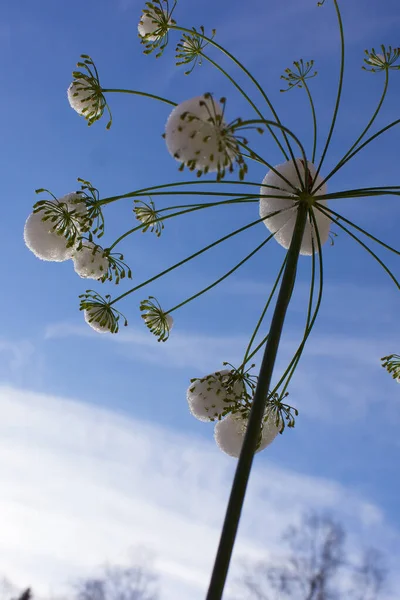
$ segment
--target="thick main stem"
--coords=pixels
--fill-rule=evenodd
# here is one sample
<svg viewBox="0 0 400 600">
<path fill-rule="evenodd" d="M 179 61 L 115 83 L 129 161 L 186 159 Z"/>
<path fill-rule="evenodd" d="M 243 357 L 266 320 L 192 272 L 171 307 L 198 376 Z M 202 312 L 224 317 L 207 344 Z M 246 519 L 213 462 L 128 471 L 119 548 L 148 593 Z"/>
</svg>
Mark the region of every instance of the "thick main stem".
<svg viewBox="0 0 400 600">
<path fill-rule="evenodd" d="M 300 249 L 307 218 L 307 206 L 300 203 L 293 235 L 287 255 L 287 260 L 277 301 L 271 323 L 269 335 L 265 350 L 242 449 L 238 462 L 229 500 L 219 544 L 206 600 L 220 600 L 222 597 L 245 496 L 248 482 L 262 422 L 281 335 L 287 310 L 292 294 L 294 286 Z"/>
</svg>

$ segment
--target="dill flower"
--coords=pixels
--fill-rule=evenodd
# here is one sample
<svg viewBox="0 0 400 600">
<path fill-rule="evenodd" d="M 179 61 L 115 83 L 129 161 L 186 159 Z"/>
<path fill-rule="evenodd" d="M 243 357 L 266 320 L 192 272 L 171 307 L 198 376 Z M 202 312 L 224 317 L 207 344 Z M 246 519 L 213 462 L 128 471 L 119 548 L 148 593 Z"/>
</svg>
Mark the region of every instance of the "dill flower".
<svg viewBox="0 0 400 600">
<path fill-rule="evenodd" d="M 73 260 L 75 272 L 82 278 L 88 278 L 97 280 L 102 279 L 107 272 L 108 272 L 109 262 L 107 258 L 104 254 L 104 250 L 99 246 L 89 241 L 84 240 L 82 247 L 78 247 L 73 256 Z"/>
<path fill-rule="evenodd" d="M 264 178 L 259 192 L 264 195 L 277 196 L 272 198 L 260 197 L 260 217 L 265 219 L 264 223 L 271 233 L 275 233 L 275 240 L 285 248 L 289 248 L 293 233 L 297 212 L 297 207 L 300 201 L 306 201 L 311 209 L 315 202 L 323 207 L 328 205 L 326 200 L 318 200 L 318 196 L 327 194 L 327 187 L 325 183 L 313 196 L 312 189 L 305 194 L 305 188 L 312 186 L 313 188 L 318 187 L 323 180 L 320 175 L 314 180 L 316 173 L 315 166 L 308 161 L 308 182 L 305 182 L 305 167 L 301 159 L 295 159 L 298 169 L 303 181 L 300 181 L 293 160 L 274 167 L 275 171 L 270 170 Z M 300 253 L 304 255 L 311 255 L 314 242 L 314 252 L 318 251 L 317 237 L 310 219 L 308 217 L 303 237 Z M 322 246 L 329 238 L 331 219 L 315 209 L 314 213 Z M 277 211 L 282 211 L 273 216 L 268 216 Z M 283 180 L 278 174 L 282 175 L 287 181 Z"/>
<path fill-rule="evenodd" d="M 208 93 L 183 102 L 173 109 L 166 123 L 165 136 L 167 147 L 171 155 L 181 163 L 181 170 L 186 166 L 191 170 L 197 170 L 198 175 L 210 172 L 217 172 L 217 179 L 223 178 L 226 170 L 232 171 L 234 162 L 243 165 L 243 160 L 239 151 L 238 143 L 233 130 L 225 123 L 224 118 L 225 99 L 221 99 L 222 106 Z"/>
<path fill-rule="evenodd" d="M 215 426 L 214 435 L 217 445 L 221 451 L 235 458 L 239 457 L 247 427 L 248 419 L 241 412 L 228 414 L 224 419 L 217 422 Z M 282 425 L 276 424 L 275 418 L 271 417 L 264 420 L 257 447 L 256 452 L 260 452 L 273 442 L 280 431 Z"/>
<path fill-rule="evenodd" d="M 243 381 L 234 377 L 234 371 L 225 369 L 213 373 L 202 378 L 198 378 L 191 380 L 191 384 L 187 391 L 187 400 L 189 405 L 189 409 L 193 416 L 199 420 L 204 422 L 217 420 L 221 418 L 225 412 L 235 407 L 244 394 L 245 388 Z"/>
</svg>

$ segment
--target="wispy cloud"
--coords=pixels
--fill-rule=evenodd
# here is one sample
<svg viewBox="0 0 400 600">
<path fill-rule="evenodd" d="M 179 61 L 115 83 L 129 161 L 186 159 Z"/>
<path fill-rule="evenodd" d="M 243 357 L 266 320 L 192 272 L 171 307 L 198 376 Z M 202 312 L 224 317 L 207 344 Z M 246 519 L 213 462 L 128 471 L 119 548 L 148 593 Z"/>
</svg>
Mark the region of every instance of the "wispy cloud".
<svg viewBox="0 0 400 600">
<path fill-rule="evenodd" d="M 85 337 L 115 344 L 119 352 L 123 352 L 125 357 L 152 364 L 159 364 L 176 368 L 193 367 L 202 370 L 214 370 L 216 365 L 221 366 L 221 359 L 239 363 L 241 359 L 241 354 L 246 346 L 248 340 L 243 336 L 223 336 L 186 332 L 178 332 L 174 331 L 166 344 L 161 343 L 145 328 L 140 330 L 132 327 L 115 335 L 104 335 L 100 336 L 85 325 L 77 325 L 66 323 L 55 323 L 47 327 L 45 333 L 45 339 L 49 340 L 66 338 L 73 336 Z"/>
<path fill-rule="evenodd" d="M 144 543 L 158 555 L 162 579 L 163 599 L 203 598 L 222 520 L 234 463 L 218 452 L 214 445 L 191 436 L 69 400 L 2 387 L 0 391 L 0 467 L 2 474 L 2 492 L 0 502 L 0 550 L 1 568 L 14 580 L 31 584 L 39 593 L 46 594 L 51 586 L 55 591 L 72 578 L 92 572 L 100 562 L 127 560 L 130 547 Z M 385 538 L 385 545 L 395 552 L 400 549 L 399 532 L 386 522 L 385 516 L 379 508 L 350 489 L 332 481 L 300 474 L 276 467 L 264 458 L 256 460 L 235 557 L 245 555 L 252 559 L 277 550 L 279 537 L 287 523 L 297 519 L 305 507 L 333 510 L 343 519 L 357 540 L 363 535 L 379 544 Z"/>
</svg>

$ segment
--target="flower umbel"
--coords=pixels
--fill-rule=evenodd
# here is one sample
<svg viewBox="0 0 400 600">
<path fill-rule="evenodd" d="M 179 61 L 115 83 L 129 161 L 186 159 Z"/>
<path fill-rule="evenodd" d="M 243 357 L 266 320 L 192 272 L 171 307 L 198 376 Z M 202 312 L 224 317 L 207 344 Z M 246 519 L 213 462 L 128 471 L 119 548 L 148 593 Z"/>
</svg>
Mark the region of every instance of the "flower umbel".
<svg viewBox="0 0 400 600">
<path fill-rule="evenodd" d="M 382 367 L 384 367 L 393 378 L 400 384 L 400 355 L 393 354 L 384 357 L 381 359 L 382 363 Z"/>
<path fill-rule="evenodd" d="M 99 294 L 92 290 L 87 290 L 85 294 L 80 295 L 81 300 L 79 309 L 84 311 L 84 316 L 87 323 L 96 331 L 100 333 L 117 333 L 119 329 L 119 321 L 121 317 L 124 321 L 124 326 L 128 325 L 126 318 L 117 310 L 111 306 L 111 296 L 107 294 L 104 298 Z"/>
<path fill-rule="evenodd" d="M 89 236 L 91 240 L 93 235 L 99 238 L 104 234 L 104 221 L 98 189 L 93 186 L 90 182 L 78 177 L 78 181 L 81 185 L 81 193 L 84 195 L 86 207 L 86 214 L 84 218 L 85 223 L 85 231 L 89 231 Z"/>
<path fill-rule="evenodd" d="M 78 61 L 77 66 L 83 70 L 73 72 L 74 80 L 69 87 L 67 92 L 70 105 L 79 114 L 85 117 L 89 126 L 101 118 L 106 108 L 109 114 L 109 121 L 106 126 L 107 130 L 111 127 L 112 119 L 111 113 L 108 105 L 102 92 L 97 69 L 91 57 L 85 54 L 81 54 L 82 61 Z"/>
<path fill-rule="evenodd" d="M 225 124 L 224 117 L 226 99 L 222 98 L 217 102 L 209 92 L 201 96 L 185 101 L 176 107 L 169 116 L 166 126 L 165 137 L 168 149 L 172 156 L 181 163 L 180 171 L 186 166 L 190 171 L 197 171 L 197 177 L 210 172 L 216 172 L 218 182 L 225 176 L 226 171 L 233 172 L 235 161 L 239 167 L 239 178 L 243 180 L 248 168 L 239 149 L 239 141 L 248 142 L 236 136 L 235 129 L 241 123 L 239 118 L 229 124 Z"/>
<path fill-rule="evenodd" d="M 381 45 L 381 52 L 376 52 L 373 47 L 370 51 L 365 49 L 366 58 L 364 58 L 364 62 L 366 63 L 367 67 L 363 65 L 362 68 L 367 71 L 373 72 L 382 71 L 390 69 L 400 69 L 400 64 L 396 64 L 400 56 L 400 48 L 393 48 L 389 45 L 387 49 L 384 45 Z"/>
<path fill-rule="evenodd" d="M 109 265 L 107 257 L 104 252 L 103 248 L 89 241 L 85 240 L 80 244 L 79 244 L 73 256 L 74 268 L 76 272 L 80 277 L 93 279 L 97 280 L 101 280 L 107 272 Z"/>
<path fill-rule="evenodd" d="M 28 247 L 29 232 L 35 222 L 38 228 L 34 237 L 40 245 L 40 229 L 43 233 L 42 242 L 46 239 L 51 244 L 51 237 L 57 236 L 65 239 L 56 245 L 61 247 L 63 243 L 67 249 L 73 248 L 77 243 L 82 232 L 87 230 L 87 211 L 85 201 L 85 196 L 79 192 L 72 192 L 58 199 L 50 192 L 44 189 L 40 189 L 35 191 L 38 193 L 47 192 L 52 196 L 52 200 L 41 200 L 35 203 L 33 213 L 26 223 L 26 233 L 28 237 L 26 240 Z M 41 220 L 44 225 L 39 225 Z M 50 234 L 50 237 L 45 235 L 46 233 Z M 34 238 L 30 241 L 34 244 Z M 33 245 L 31 249 L 35 253 Z M 44 258 L 44 260 L 54 260 L 50 259 Z"/>
<path fill-rule="evenodd" d="M 276 393 L 274 395 L 269 397 L 266 404 L 264 422 L 271 421 L 271 420 L 275 423 L 276 427 L 280 427 L 279 433 L 283 433 L 285 427 L 294 428 L 295 424 L 295 418 L 299 414 L 297 409 L 281 401 L 290 394 L 286 393 L 282 396 Z"/>
<path fill-rule="evenodd" d="M 146 300 L 142 301 L 140 304 L 140 310 L 142 313 L 142 317 L 146 325 L 152 333 L 158 337 L 158 341 L 165 342 L 169 337 L 170 332 L 173 326 L 173 318 L 162 310 L 160 305 L 156 298 L 151 296 Z"/>
<path fill-rule="evenodd" d="M 229 412 L 240 404 L 244 397 L 246 392 L 245 386 L 242 378 L 238 375 L 238 371 L 232 370 L 224 369 L 208 375 L 202 378 L 193 378 L 187 392 L 187 398 L 190 411 L 194 417 L 201 421 L 210 421 L 219 420 Z"/>
<path fill-rule="evenodd" d="M 232 413 L 216 423 L 214 433 L 215 440 L 221 451 L 235 458 L 239 457 L 242 447 L 249 419 L 240 413 Z M 256 449 L 256 453 L 261 451 L 273 442 L 280 430 L 281 424 L 276 424 L 275 419 L 265 417 L 261 428 Z"/>
<path fill-rule="evenodd" d="M 193 34 L 183 34 L 181 41 L 177 44 L 176 53 L 177 66 L 185 64 L 186 65 L 193 63 L 190 69 L 184 73 L 188 76 L 194 69 L 198 63 L 199 67 L 202 63 L 202 52 L 209 42 L 203 39 L 205 31 L 203 26 L 200 26 L 199 33 L 194 26 L 193 29 Z M 213 29 L 211 35 L 211 39 L 214 39 L 216 33 L 216 29 Z"/>
<path fill-rule="evenodd" d="M 138 25 L 138 30 L 141 43 L 145 45 L 144 53 L 149 54 L 157 50 L 156 58 L 160 57 L 168 43 L 168 32 L 171 25 L 176 23 L 171 17 L 176 5 L 176 0 L 175 0 L 171 9 L 168 0 L 154 0 L 151 2 L 146 2 L 141 18 Z"/>
<path fill-rule="evenodd" d="M 285 75 L 282 75 L 281 78 L 288 82 L 288 88 L 279 90 L 282 92 L 284 92 L 296 87 L 302 88 L 306 79 L 311 79 L 317 75 L 317 71 L 315 71 L 311 74 L 310 74 L 313 68 L 314 62 L 313 60 L 307 61 L 305 64 L 302 58 L 298 61 L 294 61 L 295 71 L 289 68 L 285 69 Z"/>
<path fill-rule="evenodd" d="M 305 165 L 301 159 L 296 159 L 297 170 L 293 161 L 289 161 L 275 167 L 273 171 L 269 171 L 262 182 L 261 194 L 266 196 L 274 194 L 274 198 L 260 197 L 260 217 L 265 219 L 265 225 L 275 236 L 276 241 L 285 248 L 289 248 L 292 237 L 297 214 L 299 202 L 307 202 L 311 210 L 314 205 L 326 206 L 326 200 L 318 200 L 318 195 L 325 195 L 327 191 L 326 184 L 322 185 L 317 192 L 313 195 L 310 185 L 316 188 L 322 183 L 323 179 L 318 175 L 314 182 L 316 170 L 313 164 L 308 161 L 308 176 L 306 181 Z M 315 229 L 309 217 L 304 232 L 300 253 L 309 256 L 318 251 L 318 247 Z M 319 210 L 315 210 L 314 214 L 318 229 L 321 246 L 329 239 L 331 219 L 323 214 Z M 279 214 L 273 214 L 279 210 Z"/>
<path fill-rule="evenodd" d="M 133 209 L 137 219 L 144 225 L 142 229 L 143 233 L 150 229 L 151 232 L 154 232 L 157 237 L 160 237 L 161 233 L 164 228 L 164 224 L 160 219 L 159 215 L 155 209 L 154 203 L 151 198 L 149 203 L 148 203 L 138 199 L 134 200 L 135 205 L 134 209 Z"/>
</svg>

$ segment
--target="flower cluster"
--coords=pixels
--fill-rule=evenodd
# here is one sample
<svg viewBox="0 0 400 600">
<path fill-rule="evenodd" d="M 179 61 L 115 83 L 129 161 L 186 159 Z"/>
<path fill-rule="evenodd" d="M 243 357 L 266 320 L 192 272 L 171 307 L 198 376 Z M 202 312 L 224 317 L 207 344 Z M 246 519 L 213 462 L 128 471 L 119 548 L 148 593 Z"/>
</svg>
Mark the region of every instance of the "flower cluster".
<svg viewBox="0 0 400 600">
<path fill-rule="evenodd" d="M 257 378 L 242 369 L 236 369 L 231 365 L 224 363 L 230 369 L 225 368 L 200 378 L 193 378 L 187 392 L 187 399 L 190 412 L 198 420 L 204 422 L 215 422 L 214 437 L 218 446 L 224 453 L 237 458 L 240 453 L 246 432 L 254 394 L 257 382 Z M 284 428 L 286 419 L 288 427 L 294 427 L 294 417 L 291 413 L 292 410 L 297 417 L 298 411 L 283 403 L 277 393 L 268 398 L 257 444 L 257 452 L 266 448 Z"/>
<path fill-rule="evenodd" d="M 87 180 L 81 180 L 81 191 L 70 193 L 58 199 L 47 190 L 41 189 L 36 192 L 47 192 L 52 196 L 52 200 L 40 200 L 34 206 L 34 210 L 26 221 L 24 229 L 24 238 L 27 248 L 43 261 L 61 262 L 72 259 L 75 272 L 82 278 L 96 280 L 100 282 L 113 281 L 117 284 L 127 275 L 131 279 L 131 270 L 123 261 L 123 254 L 112 253 L 110 249 L 105 249 L 93 241 L 96 236 L 101 237 L 104 231 L 104 222 L 97 190 Z M 104 301 L 100 295 L 96 295 L 89 304 L 89 297 L 85 297 L 85 321 L 97 331 L 115 333 L 118 329 L 119 312 L 108 307 L 108 301 Z"/>
<path fill-rule="evenodd" d="M 384 357 L 381 359 L 382 363 L 382 367 L 386 369 L 391 376 L 400 384 L 400 355 L 393 354 Z"/>
<path fill-rule="evenodd" d="M 367 67 L 363 65 L 362 68 L 367 71 L 373 72 L 382 71 L 393 69 L 397 70 L 400 69 L 400 64 L 397 64 L 400 56 L 400 48 L 393 48 L 389 45 L 387 49 L 384 45 L 381 45 L 381 52 L 376 52 L 374 48 L 370 50 L 365 50 L 366 57 L 364 61 Z"/>
<path fill-rule="evenodd" d="M 156 50 L 157 51 L 156 58 L 160 57 L 168 43 L 168 32 L 170 28 L 176 22 L 171 18 L 176 5 L 176 0 L 170 9 L 168 0 L 154 0 L 148 3 L 147 1 L 138 25 L 138 31 L 141 42 L 145 45 L 144 53 L 149 54 Z"/>
<path fill-rule="evenodd" d="M 119 321 L 121 317 L 124 321 L 124 326 L 128 325 L 126 318 L 117 310 L 113 307 L 110 295 L 106 295 L 104 298 L 99 294 L 92 290 L 88 290 L 80 296 L 81 299 L 80 308 L 84 313 L 85 320 L 97 333 L 117 333 L 119 329 Z"/>
<path fill-rule="evenodd" d="M 239 148 L 239 142 L 235 132 L 236 121 L 229 125 L 224 122 L 225 98 L 221 98 L 219 104 L 211 94 L 207 93 L 202 96 L 188 100 L 178 105 L 172 112 L 167 121 L 165 135 L 168 150 L 173 157 L 181 163 L 181 171 L 185 166 L 192 171 L 197 171 L 198 176 L 211 172 L 217 172 L 217 181 L 225 176 L 226 171 L 233 172 L 235 161 L 239 167 L 239 178 L 243 180 L 247 167 Z"/>
<path fill-rule="evenodd" d="M 193 33 L 189 34 L 183 34 L 181 41 L 177 44 L 176 53 L 176 66 L 193 64 L 190 69 L 185 72 L 185 75 L 189 75 L 194 69 L 197 64 L 202 65 L 202 52 L 209 42 L 204 39 L 205 30 L 203 26 L 201 26 L 198 31 L 193 26 Z M 211 35 L 211 40 L 213 40 L 216 34 L 216 30 L 213 28 Z"/>
<path fill-rule="evenodd" d="M 285 74 L 280 77 L 288 82 L 288 89 L 282 89 L 279 91 L 284 92 L 296 87 L 302 88 L 304 85 L 306 80 L 314 77 L 318 74 L 315 70 L 312 74 L 310 74 L 313 68 L 314 62 L 313 60 L 307 61 L 305 64 L 302 58 L 298 61 L 294 61 L 295 71 L 289 68 L 285 69 Z"/>
<path fill-rule="evenodd" d="M 149 228 L 152 233 L 153 231 L 158 238 L 161 234 L 164 228 L 164 224 L 160 219 L 159 215 L 155 208 L 154 202 L 150 199 L 150 203 L 145 203 L 143 200 L 134 200 L 135 205 L 134 210 L 136 217 L 143 225 L 142 231 L 144 234 Z"/>
<path fill-rule="evenodd" d="M 162 310 L 160 305 L 156 298 L 151 295 L 148 299 L 144 300 L 140 304 L 140 309 L 142 313 L 142 317 L 146 325 L 152 333 L 158 337 L 158 341 L 165 342 L 168 338 L 173 325 L 173 318 Z"/>
<path fill-rule="evenodd" d="M 304 162 L 301 158 L 278 165 L 267 173 L 263 180 L 260 192 L 260 216 L 271 233 L 275 234 L 276 241 L 285 248 L 289 248 L 293 234 L 299 203 L 306 202 L 309 206 L 309 210 L 313 212 L 317 225 L 320 244 L 323 245 L 329 238 L 331 219 L 317 209 L 328 205 L 326 201 L 317 197 L 326 195 L 327 187 L 320 175 L 316 176 L 316 167 L 311 163 L 307 162 L 307 174 Z M 306 255 L 310 255 L 318 251 L 317 231 L 309 215 L 305 228 L 300 253 Z M 319 188 L 314 194 L 313 189 Z"/>
<path fill-rule="evenodd" d="M 109 120 L 106 126 L 107 130 L 111 127 L 112 121 L 111 113 L 108 105 L 102 92 L 97 69 L 93 61 L 89 55 L 84 54 L 80 56 L 83 59 L 76 64 L 82 70 L 73 71 L 73 81 L 67 91 L 68 98 L 70 105 L 75 111 L 86 119 L 89 126 L 101 118 L 106 108 L 109 114 Z"/>
</svg>

